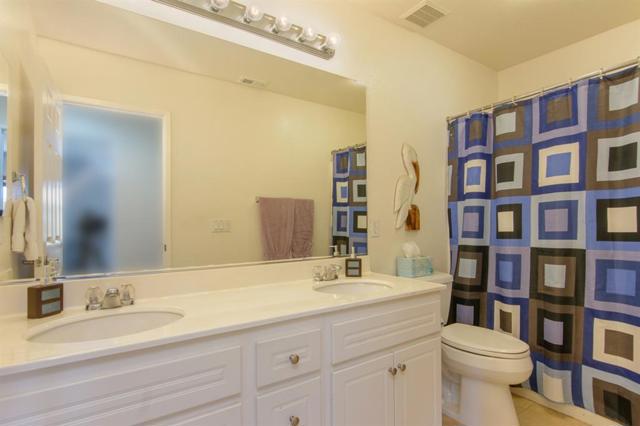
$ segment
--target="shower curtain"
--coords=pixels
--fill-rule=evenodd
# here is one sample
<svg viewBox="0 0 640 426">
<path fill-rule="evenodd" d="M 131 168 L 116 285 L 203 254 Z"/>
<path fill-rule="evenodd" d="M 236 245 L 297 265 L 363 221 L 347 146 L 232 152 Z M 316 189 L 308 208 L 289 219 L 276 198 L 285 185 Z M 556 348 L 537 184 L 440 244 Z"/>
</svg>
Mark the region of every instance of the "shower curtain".
<svg viewBox="0 0 640 426">
<path fill-rule="evenodd" d="M 449 124 L 448 172 L 451 267 L 454 280 L 449 322 L 467 323 L 499 330 L 529 343 L 534 367 L 531 378 L 523 385 L 554 401 L 580 406 L 624 425 L 640 425 L 640 72 L 637 66 L 613 74 L 586 79 L 528 100 L 501 104 L 490 113 L 479 113 L 457 119 Z"/>
<path fill-rule="evenodd" d="M 365 145 L 347 148 L 333 152 L 332 162 L 333 168 L 332 191 L 332 244 L 337 245 L 342 255 L 350 253 L 352 245 L 360 256 L 367 254 L 367 184 L 366 179 L 367 169 Z"/>
</svg>

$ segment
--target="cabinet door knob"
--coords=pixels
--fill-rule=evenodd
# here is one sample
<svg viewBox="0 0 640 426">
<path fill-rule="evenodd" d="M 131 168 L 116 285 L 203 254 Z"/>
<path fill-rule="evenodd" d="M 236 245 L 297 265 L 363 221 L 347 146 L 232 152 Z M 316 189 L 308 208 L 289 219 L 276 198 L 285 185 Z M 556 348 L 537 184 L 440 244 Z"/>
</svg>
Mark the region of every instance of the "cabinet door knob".
<svg viewBox="0 0 640 426">
<path fill-rule="evenodd" d="M 391 375 L 395 376 L 397 373 L 397 369 L 394 367 L 390 367 L 388 370 Z"/>
<path fill-rule="evenodd" d="M 406 369 L 406 365 L 402 363 L 401 363 L 397 365 L 397 368 L 402 372 L 404 372 Z"/>
<path fill-rule="evenodd" d="M 298 364 L 300 360 L 300 358 L 298 354 L 291 354 L 289 357 L 291 364 Z"/>
<path fill-rule="evenodd" d="M 290 424 L 292 426 L 298 426 L 300 422 L 300 418 L 296 416 L 292 416 L 289 418 Z"/>
</svg>

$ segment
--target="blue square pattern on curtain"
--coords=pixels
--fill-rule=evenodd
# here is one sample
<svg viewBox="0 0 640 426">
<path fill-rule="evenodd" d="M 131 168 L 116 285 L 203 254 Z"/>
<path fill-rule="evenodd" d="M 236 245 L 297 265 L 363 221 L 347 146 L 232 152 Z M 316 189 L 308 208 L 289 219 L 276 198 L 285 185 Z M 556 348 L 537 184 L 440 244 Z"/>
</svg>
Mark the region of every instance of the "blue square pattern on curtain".
<svg viewBox="0 0 640 426">
<path fill-rule="evenodd" d="M 353 245 L 358 254 L 362 255 L 367 254 L 367 213 L 366 148 L 363 146 L 354 148 L 346 148 L 333 153 L 332 206 L 332 244 L 337 245 L 342 254 L 348 253 Z"/>
<path fill-rule="evenodd" d="M 449 123 L 449 207 L 448 212 L 453 288 L 449 322 L 461 322 L 496 329 L 522 339 L 530 345 L 534 369 L 525 386 L 557 402 L 577 405 L 624 425 L 640 425 L 640 146 L 640 69 L 633 67 L 601 78 L 585 79 L 565 88 L 532 99 L 498 106 L 490 113 L 478 113 Z"/>
</svg>

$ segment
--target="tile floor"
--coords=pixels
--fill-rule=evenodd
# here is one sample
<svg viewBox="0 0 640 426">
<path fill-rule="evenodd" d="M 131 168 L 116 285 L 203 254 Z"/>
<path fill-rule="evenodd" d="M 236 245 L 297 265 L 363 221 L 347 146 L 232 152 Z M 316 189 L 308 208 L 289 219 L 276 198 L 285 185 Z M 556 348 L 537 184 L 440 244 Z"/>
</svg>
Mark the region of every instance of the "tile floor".
<svg viewBox="0 0 640 426">
<path fill-rule="evenodd" d="M 587 426 L 586 424 L 575 419 L 564 415 L 554 410 L 547 408 L 527 399 L 513 395 L 514 402 L 520 422 L 520 426 Z M 460 424 L 451 419 L 445 417 L 443 420 L 443 426 L 461 426 Z"/>
</svg>

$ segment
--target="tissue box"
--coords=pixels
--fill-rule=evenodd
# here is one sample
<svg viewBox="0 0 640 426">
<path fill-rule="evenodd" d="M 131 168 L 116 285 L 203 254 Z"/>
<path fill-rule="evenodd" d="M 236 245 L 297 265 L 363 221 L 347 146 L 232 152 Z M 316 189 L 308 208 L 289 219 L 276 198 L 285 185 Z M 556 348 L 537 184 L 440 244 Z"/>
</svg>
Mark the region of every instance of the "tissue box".
<svg viewBox="0 0 640 426">
<path fill-rule="evenodd" d="M 413 278 L 429 275 L 433 272 L 430 259 L 429 257 L 416 257 L 414 258 L 398 257 L 396 258 L 397 276 Z"/>
</svg>

